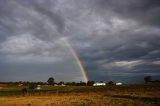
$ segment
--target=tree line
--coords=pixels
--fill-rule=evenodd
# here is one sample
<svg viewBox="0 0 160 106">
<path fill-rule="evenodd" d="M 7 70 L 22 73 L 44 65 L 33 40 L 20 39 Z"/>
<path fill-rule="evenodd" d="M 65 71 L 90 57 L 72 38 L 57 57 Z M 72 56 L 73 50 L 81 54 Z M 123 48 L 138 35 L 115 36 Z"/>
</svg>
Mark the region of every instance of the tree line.
<svg viewBox="0 0 160 106">
<path fill-rule="evenodd" d="M 22 84 L 26 86 L 30 86 L 30 88 L 33 88 L 38 85 L 58 85 L 56 86 L 61 85 L 76 86 L 94 86 L 92 85 L 96 82 L 91 80 L 90 80 L 86 82 L 81 81 L 79 82 L 73 82 L 75 81 L 71 82 L 66 82 L 62 81 L 58 82 L 55 82 L 55 79 L 53 77 L 49 77 L 47 81 L 45 82 L 32 82 L 26 81 L 12 82 L 0 82 L 0 84 L 18 84 L 16 85 L 21 84 Z M 152 76 L 145 76 L 144 79 L 145 84 L 158 82 L 159 84 L 160 82 L 159 80 L 154 80 L 153 81 Z M 108 85 L 114 85 L 116 84 L 112 81 L 107 81 L 109 82 L 105 82 L 107 86 Z M 101 80 L 100 83 L 103 83 Z"/>
</svg>

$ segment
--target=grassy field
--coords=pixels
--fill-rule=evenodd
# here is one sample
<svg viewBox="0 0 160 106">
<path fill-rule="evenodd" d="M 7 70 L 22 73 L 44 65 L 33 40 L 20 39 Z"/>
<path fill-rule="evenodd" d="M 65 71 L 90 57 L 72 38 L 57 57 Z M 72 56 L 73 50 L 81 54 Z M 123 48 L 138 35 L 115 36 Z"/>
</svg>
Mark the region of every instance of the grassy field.
<svg viewBox="0 0 160 106">
<path fill-rule="evenodd" d="M 22 93 L 21 89 L 27 86 L 23 86 L 19 87 L 16 85 L 0 85 L 0 106 L 160 106 L 160 85 L 158 84 L 151 84 L 147 85 L 134 85 L 114 86 L 103 86 L 99 87 L 87 86 L 42 86 L 42 90 L 28 90 L 28 91 L 24 96 Z"/>
</svg>

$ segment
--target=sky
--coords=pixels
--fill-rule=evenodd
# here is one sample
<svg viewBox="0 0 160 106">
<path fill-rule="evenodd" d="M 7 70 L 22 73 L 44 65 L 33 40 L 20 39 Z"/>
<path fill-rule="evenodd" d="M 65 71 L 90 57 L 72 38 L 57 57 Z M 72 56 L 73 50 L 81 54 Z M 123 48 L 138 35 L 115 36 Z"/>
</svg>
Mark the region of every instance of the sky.
<svg viewBox="0 0 160 106">
<path fill-rule="evenodd" d="M 160 11 L 160 0 L 0 0 L 0 81 L 46 81 L 50 77 L 54 77 L 56 81 L 84 81 L 84 77 L 70 49 L 63 40 L 67 40 L 68 42 L 76 52 L 83 65 L 89 80 L 100 81 L 114 81 L 128 83 L 144 83 L 143 77 L 149 75 L 154 79 L 160 79 Z"/>
</svg>

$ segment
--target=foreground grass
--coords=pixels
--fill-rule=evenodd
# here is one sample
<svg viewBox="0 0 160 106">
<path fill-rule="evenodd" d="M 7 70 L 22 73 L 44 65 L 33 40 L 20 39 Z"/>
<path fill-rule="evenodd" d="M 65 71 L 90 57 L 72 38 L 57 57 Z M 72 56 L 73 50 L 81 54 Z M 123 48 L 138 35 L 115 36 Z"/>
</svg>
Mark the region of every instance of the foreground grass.
<svg viewBox="0 0 160 106">
<path fill-rule="evenodd" d="M 135 85 L 115 86 L 107 86 L 97 87 L 89 86 L 91 87 L 85 86 L 63 86 L 65 87 L 60 86 L 54 87 L 56 86 L 42 86 L 42 90 L 30 90 L 24 95 L 22 95 L 21 88 L 24 88 L 22 87 L 20 88 L 14 85 L 5 85 L 0 91 L 0 106 L 160 106 L 160 85 L 154 84 L 152 85 Z"/>
<path fill-rule="evenodd" d="M 37 96 L 22 96 L 4 97 L 0 97 L 0 106 L 159 106 L 160 104 L 159 102 L 157 102 L 151 101 L 153 102 L 147 101 L 143 101 L 136 99 L 135 99 L 119 98 L 107 96 L 102 93 L 92 93 L 88 94 L 82 93 L 70 93 L 68 94 L 62 94 L 46 96 L 45 95 Z"/>
</svg>

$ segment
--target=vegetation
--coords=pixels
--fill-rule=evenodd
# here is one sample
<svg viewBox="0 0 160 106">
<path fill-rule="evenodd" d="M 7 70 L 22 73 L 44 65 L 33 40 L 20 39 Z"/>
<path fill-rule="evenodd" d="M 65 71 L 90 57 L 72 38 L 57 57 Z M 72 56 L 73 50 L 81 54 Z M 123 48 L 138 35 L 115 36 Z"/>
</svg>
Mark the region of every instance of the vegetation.
<svg viewBox="0 0 160 106">
<path fill-rule="evenodd" d="M 29 89 L 34 89 L 38 86 L 36 84 L 32 83 L 30 84 L 29 85 Z"/>
<path fill-rule="evenodd" d="M 97 87 L 91 86 L 59 86 L 45 85 L 41 85 L 41 90 L 31 89 L 25 85 L 21 86 L 19 90 L 19 86 L 15 85 L 5 84 L 0 84 L 1 89 L 0 90 L 0 105 L 9 106 L 22 106 L 20 105 L 27 106 L 78 106 L 109 106 L 107 105 L 114 106 L 159 106 L 160 104 L 160 84 L 151 84 L 131 85 L 115 86 L 117 85 L 109 86 L 101 86 Z"/>
<path fill-rule="evenodd" d="M 146 84 L 151 81 L 152 81 L 152 80 L 151 76 L 145 76 L 144 79 Z"/>
<path fill-rule="evenodd" d="M 114 82 L 113 81 L 109 81 L 108 84 L 109 85 L 114 85 Z"/>
<path fill-rule="evenodd" d="M 147 84 L 140 84 L 126 85 L 116 86 L 113 81 L 109 81 L 106 85 L 107 86 L 93 86 L 94 82 L 95 81 L 88 81 L 87 83 L 80 81 L 82 82 L 69 82 L 63 83 L 65 82 L 61 81 L 58 83 L 54 82 L 54 78 L 50 77 L 47 82 L 49 83 L 39 82 L 20 82 L 0 83 L 0 105 L 5 106 L 33 106 L 31 105 L 38 106 L 110 106 L 159 106 L 160 104 L 160 85 L 159 81 L 151 81 L 151 77 L 145 77 Z M 37 89 L 38 86 L 41 89 Z M 147 82 L 149 81 L 150 83 Z"/>
<path fill-rule="evenodd" d="M 50 77 L 47 82 L 49 83 L 47 84 L 53 85 L 54 83 L 54 78 L 52 77 Z"/>
<path fill-rule="evenodd" d="M 87 84 L 87 86 L 94 86 L 92 85 L 96 82 L 94 81 L 88 81 Z"/>
</svg>

